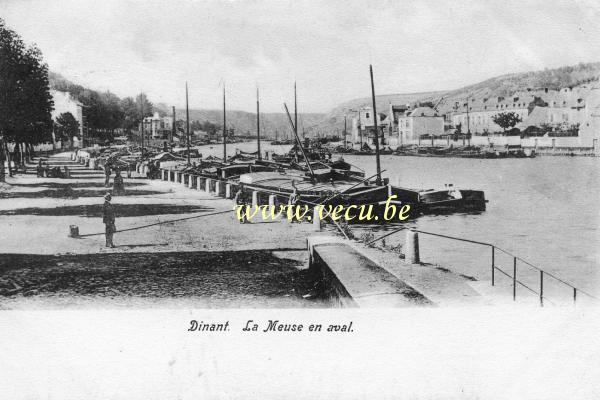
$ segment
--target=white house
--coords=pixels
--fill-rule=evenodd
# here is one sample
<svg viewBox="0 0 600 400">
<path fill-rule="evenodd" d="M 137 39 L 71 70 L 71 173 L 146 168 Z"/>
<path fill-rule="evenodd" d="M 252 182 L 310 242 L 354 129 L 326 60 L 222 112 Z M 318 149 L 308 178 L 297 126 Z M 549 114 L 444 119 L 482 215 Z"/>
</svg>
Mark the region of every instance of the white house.
<svg viewBox="0 0 600 400">
<path fill-rule="evenodd" d="M 143 121 L 144 127 L 144 131 L 146 134 L 151 133 L 151 137 L 154 139 L 162 139 L 167 138 L 172 131 L 173 123 L 173 118 L 169 116 L 161 117 L 158 112 L 155 112 L 153 116 L 149 117 L 145 117 Z"/>
<path fill-rule="evenodd" d="M 57 117 L 61 114 L 68 112 L 72 114 L 79 124 L 79 133 L 80 137 L 83 137 L 83 105 L 72 97 L 70 93 L 54 90 L 50 90 L 51 97 L 54 103 L 54 109 L 51 113 L 52 119 L 56 122 Z"/>
<path fill-rule="evenodd" d="M 409 143 L 412 141 L 418 141 L 423 135 L 434 136 L 440 136 L 444 134 L 444 118 L 433 109 L 429 107 L 418 107 L 412 110 L 409 107 L 404 113 L 397 115 L 397 128 L 398 136 L 396 145 L 400 145 L 404 143 Z M 389 144 L 394 145 L 392 137 Z"/>
</svg>

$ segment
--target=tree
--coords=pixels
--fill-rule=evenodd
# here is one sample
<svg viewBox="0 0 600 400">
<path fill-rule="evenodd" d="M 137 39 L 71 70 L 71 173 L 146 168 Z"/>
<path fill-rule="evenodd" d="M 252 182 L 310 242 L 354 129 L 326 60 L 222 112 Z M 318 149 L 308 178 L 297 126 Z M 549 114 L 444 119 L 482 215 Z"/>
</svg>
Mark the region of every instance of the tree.
<svg viewBox="0 0 600 400">
<path fill-rule="evenodd" d="M 2 19 L 0 19 L 0 116 L 0 166 L 0 181 L 4 181 L 4 155 L 6 151 L 6 141 L 12 141 L 19 143 L 24 143 L 29 147 L 34 144 L 49 140 L 51 136 L 52 124 L 51 113 L 53 106 L 52 98 L 49 91 L 48 66 L 43 62 L 40 50 L 33 46 L 27 47 L 17 33 L 7 27 Z"/>
<path fill-rule="evenodd" d="M 69 112 L 65 112 L 60 114 L 56 119 L 55 124 L 55 131 L 58 135 L 60 139 L 63 143 L 68 140 L 71 140 L 73 136 L 78 136 L 79 130 L 79 123 L 73 115 Z"/>
<path fill-rule="evenodd" d="M 514 112 L 503 112 L 505 113 L 500 113 L 492 117 L 493 122 L 502 128 L 505 133 L 507 129 L 514 127 L 517 124 L 522 121 L 520 116 Z"/>
</svg>

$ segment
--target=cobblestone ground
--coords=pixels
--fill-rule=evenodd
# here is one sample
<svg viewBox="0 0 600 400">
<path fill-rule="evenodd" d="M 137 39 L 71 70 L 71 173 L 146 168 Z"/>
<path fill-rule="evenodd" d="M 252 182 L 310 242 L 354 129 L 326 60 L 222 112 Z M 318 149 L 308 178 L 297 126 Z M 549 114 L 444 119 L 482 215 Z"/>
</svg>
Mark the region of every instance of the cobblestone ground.
<svg viewBox="0 0 600 400">
<path fill-rule="evenodd" d="M 180 252 L 158 253 L 123 253 L 50 256 L 17 254 L 3 255 L 0 261 L 0 307 L 11 308 L 19 303 L 35 301 L 39 307 L 59 305 L 69 298 L 85 297 L 88 301 L 95 296 L 101 303 L 111 299 L 133 305 L 151 300 L 177 299 L 203 307 L 259 307 L 266 306 L 289 307 L 321 307 L 326 304 L 318 300 L 306 300 L 302 296 L 313 292 L 313 276 L 296 260 L 276 257 L 266 251 L 246 251 L 242 252 Z"/>
</svg>

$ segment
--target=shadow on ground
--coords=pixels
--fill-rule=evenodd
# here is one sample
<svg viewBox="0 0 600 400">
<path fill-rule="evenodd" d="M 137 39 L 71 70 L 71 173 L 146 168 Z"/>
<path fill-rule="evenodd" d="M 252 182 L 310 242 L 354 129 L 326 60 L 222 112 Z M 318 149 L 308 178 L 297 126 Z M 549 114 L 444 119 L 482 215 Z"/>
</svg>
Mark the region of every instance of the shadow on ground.
<svg viewBox="0 0 600 400">
<path fill-rule="evenodd" d="M 0 192 L 0 199 L 15 198 L 67 198 L 92 197 L 103 197 L 107 191 L 113 192 L 113 188 L 105 188 L 100 185 L 97 186 L 101 189 L 93 189 L 74 190 L 69 186 L 65 186 L 64 188 L 43 190 L 28 192 Z M 127 196 L 158 195 L 163 194 L 166 192 L 147 190 L 128 190 L 126 189 L 124 193 L 118 196 Z"/>
<path fill-rule="evenodd" d="M 167 214 L 184 214 L 214 211 L 214 208 L 197 205 L 182 205 L 160 204 L 114 204 L 115 212 L 117 217 L 132 217 L 147 216 Z M 0 215 L 28 215 L 51 216 L 76 216 L 96 218 L 102 217 L 102 209 L 103 205 L 100 201 L 98 204 L 69 206 L 42 208 L 32 207 L 7 210 L 0 210 Z"/>
<path fill-rule="evenodd" d="M 319 297 L 314 301 L 304 299 L 303 295 L 313 292 L 318 278 L 311 272 L 302 268 L 299 261 L 274 256 L 271 250 L 257 251 L 130 253 L 115 253 L 84 255 L 39 255 L 5 254 L 0 256 L 0 305 L 3 298 L 11 298 L 41 296 L 78 296 L 168 298 L 203 298 L 203 304 L 214 308 L 231 307 L 253 307 L 253 299 L 260 299 L 261 305 L 268 306 L 270 300 L 278 306 L 297 307 L 322 307 L 327 306 Z"/>
<path fill-rule="evenodd" d="M 104 181 L 99 180 L 96 182 L 85 182 L 71 183 L 67 182 L 63 183 L 55 182 L 51 182 L 23 184 L 11 184 L 11 186 L 20 187 L 27 187 L 32 188 L 41 187 L 48 188 L 63 189 L 67 187 L 76 188 L 100 187 L 104 187 Z M 125 187 L 133 187 L 146 185 L 146 182 L 125 182 Z"/>
</svg>

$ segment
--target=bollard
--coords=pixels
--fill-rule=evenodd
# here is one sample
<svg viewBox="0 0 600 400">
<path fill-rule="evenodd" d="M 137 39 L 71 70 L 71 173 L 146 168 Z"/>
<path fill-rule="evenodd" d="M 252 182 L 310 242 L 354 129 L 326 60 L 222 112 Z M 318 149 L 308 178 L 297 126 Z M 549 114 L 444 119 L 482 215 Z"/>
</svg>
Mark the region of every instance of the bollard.
<svg viewBox="0 0 600 400">
<path fill-rule="evenodd" d="M 320 215 L 318 207 L 314 207 L 313 210 L 312 224 L 316 231 L 320 231 L 321 229 L 321 222 Z"/>
<path fill-rule="evenodd" d="M 253 191 L 252 194 L 252 207 L 257 207 L 259 205 L 258 202 L 258 198 L 259 192 L 257 191 Z"/>
<path fill-rule="evenodd" d="M 405 247 L 405 262 L 412 264 L 416 264 L 420 263 L 419 252 L 418 233 L 412 230 L 407 231 Z"/>
<path fill-rule="evenodd" d="M 206 193 L 210 193 L 211 185 L 211 179 L 209 178 L 207 178 L 205 182 L 205 189 Z"/>
<path fill-rule="evenodd" d="M 79 237 L 79 230 L 78 226 L 74 225 L 70 225 L 70 230 L 69 237 L 75 238 Z"/>
<path fill-rule="evenodd" d="M 216 196 L 220 196 L 221 192 L 221 188 L 222 182 L 220 181 L 216 181 L 215 184 L 215 194 Z"/>
<path fill-rule="evenodd" d="M 231 197 L 231 184 L 226 184 L 225 187 L 225 198 L 230 199 Z"/>
</svg>

